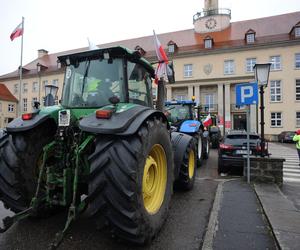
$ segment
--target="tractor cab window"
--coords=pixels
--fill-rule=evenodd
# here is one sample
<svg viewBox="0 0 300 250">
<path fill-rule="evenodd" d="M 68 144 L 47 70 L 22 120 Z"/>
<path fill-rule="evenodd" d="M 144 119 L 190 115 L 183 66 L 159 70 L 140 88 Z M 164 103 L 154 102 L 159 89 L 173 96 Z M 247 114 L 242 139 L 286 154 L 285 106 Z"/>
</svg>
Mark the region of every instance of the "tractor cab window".
<svg viewBox="0 0 300 250">
<path fill-rule="evenodd" d="M 169 121 L 170 122 L 175 124 L 176 123 L 186 120 L 190 119 L 190 111 L 189 106 L 185 105 L 172 105 L 166 108 L 167 113 L 166 111 L 167 115 L 168 113 L 167 117 Z"/>
<path fill-rule="evenodd" d="M 109 98 L 113 96 L 118 96 L 121 102 L 125 101 L 124 91 L 123 70 L 123 63 L 122 59 L 107 60 L 103 59 L 102 60 L 96 59 L 98 60 L 88 60 L 80 62 L 75 65 L 71 65 L 67 67 L 65 77 L 65 83 L 63 97 L 63 105 L 67 107 L 101 107 L 110 104 Z"/>
<path fill-rule="evenodd" d="M 148 72 L 141 66 L 138 64 L 129 61 L 128 64 L 128 84 L 129 98 L 129 102 L 132 103 L 139 104 L 145 106 L 151 106 L 152 104 L 152 92 L 151 90 L 152 86 L 152 82 Z"/>
</svg>

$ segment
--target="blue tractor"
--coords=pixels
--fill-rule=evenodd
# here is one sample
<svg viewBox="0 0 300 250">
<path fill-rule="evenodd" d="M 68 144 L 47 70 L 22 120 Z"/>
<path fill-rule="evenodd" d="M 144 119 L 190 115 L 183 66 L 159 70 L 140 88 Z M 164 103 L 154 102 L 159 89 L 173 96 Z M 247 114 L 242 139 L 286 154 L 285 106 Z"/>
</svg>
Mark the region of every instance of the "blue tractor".
<svg viewBox="0 0 300 250">
<path fill-rule="evenodd" d="M 181 101 L 165 101 L 165 114 L 169 122 L 172 127 L 173 131 L 184 133 L 193 136 L 196 142 L 197 146 L 197 163 L 199 167 L 204 159 L 208 159 L 209 153 L 209 133 L 203 125 L 201 121 L 196 118 L 196 112 L 195 110 L 196 102 L 189 100 L 185 100 Z"/>
</svg>

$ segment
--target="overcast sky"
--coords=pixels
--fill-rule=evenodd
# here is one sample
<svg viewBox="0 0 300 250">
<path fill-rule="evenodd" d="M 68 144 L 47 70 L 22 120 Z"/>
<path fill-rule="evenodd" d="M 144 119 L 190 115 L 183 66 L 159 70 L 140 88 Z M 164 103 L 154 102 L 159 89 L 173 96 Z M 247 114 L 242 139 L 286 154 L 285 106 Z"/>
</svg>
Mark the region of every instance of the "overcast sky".
<svg viewBox="0 0 300 250">
<path fill-rule="evenodd" d="M 87 37 L 94 43 L 98 44 L 144 36 L 151 35 L 153 28 L 157 34 L 193 28 L 192 16 L 197 12 L 202 11 L 204 4 L 204 0 L 154 0 L 150 1 L 136 0 L 83 0 L 79 1 L 73 0 L 1 0 L 0 7 L 0 75 L 16 70 L 20 64 L 20 57 L 21 37 L 17 38 L 11 42 L 9 38 L 11 33 L 21 21 L 23 15 L 25 19 L 23 66 L 36 58 L 38 49 L 45 49 L 52 53 L 88 46 Z M 298 11 L 300 11 L 300 0 L 219 0 L 219 8 L 230 8 L 232 12 L 232 21 L 246 20 Z"/>
</svg>

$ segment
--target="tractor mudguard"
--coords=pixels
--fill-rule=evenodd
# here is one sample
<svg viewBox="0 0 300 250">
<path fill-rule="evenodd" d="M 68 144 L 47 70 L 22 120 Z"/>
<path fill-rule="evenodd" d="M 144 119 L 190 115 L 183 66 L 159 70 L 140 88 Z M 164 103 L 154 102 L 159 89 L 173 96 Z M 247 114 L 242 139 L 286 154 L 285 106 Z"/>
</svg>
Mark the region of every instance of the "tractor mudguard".
<svg viewBox="0 0 300 250">
<path fill-rule="evenodd" d="M 80 120 L 79 126 L 82 131 L 98 134 L 105 134 L 126 135 L 131 135 L 135 133 L 141 125 L 148 117 L 152 116 L 161 117 L 167 124 L 167 119 L 163 113 L 159 111 L 151 109 L 148 107 L 138 105 L 134 107 L 125 111 L 118 113 L 113 113 L 110 119 L 98 119 L 94 113 Z"/>
<path fill-rule="evenodd" d="M 20 132 L 30 130 L 44 122 L 49 119 L 51 119 L 50 115 L 48 114 L 35 114 L 32 119 L 23 121 L 20 117 L 15 119 L 7 125 L 7 129 L 6 127 L 7 132 Z"/>
<path fill-rule="evenodd" d="M 193 120 L 187 120 L 183 122 L 180 127 L 179 132 L 186 133 L 194 133 L 198 132 L 201 124 L 199 121 Z"/>
<path fill-rule="evenodd" d="M 172 132 L 171 135 L 171 140 L 173 148 L 174 154 L 174 174 L 175 180 L 178 178 L 181 165 L 186 149 L 190 142 L 194 138 L 191 136 L 183 133 L 177 132 Z"/>
</svg>

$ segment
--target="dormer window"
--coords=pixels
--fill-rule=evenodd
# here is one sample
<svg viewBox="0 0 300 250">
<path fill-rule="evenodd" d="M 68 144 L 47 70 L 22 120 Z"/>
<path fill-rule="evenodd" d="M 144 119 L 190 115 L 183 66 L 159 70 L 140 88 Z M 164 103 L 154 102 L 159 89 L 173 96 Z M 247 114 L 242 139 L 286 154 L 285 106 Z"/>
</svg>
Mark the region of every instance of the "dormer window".
<svg viewBox="0 0 300 250">
<path fill-rule="evenodd" d="M 204 41 L 204 46 L 207 50 L 208 49 L 212 48 L 213 44 L 213 39 L 209 36 L 205 38 Z"/>
<path fill-rule="evenodd" d="M 177 49 L 177 45 L 174 41 L 170 40 L 167 45 L 168 47 L 168 53 L 171 54 L 175 53 Z"/>
<path fill-rule="evenodd" d="M 300 35 L 300 26 L 296 26 L 298 27 L 295 27 L 295 37 L 298 37 L 299 39 Z"/>
<path fill-rule="evenodd" d="M 143 48 L 138 45 L 135 47 L 135 51 L 136 50 L 141 54 L 139 55 L 143 56 L 147 53 L 146 52 Z"/>
<path fill-rule="evenodd" d="M 245 39 L 247 44 L 250 44 L 255 42 L 255 36 L 256 32 L 254 30 L 250 29 L 246 32 L 245 37 Z"/>
</svg>

